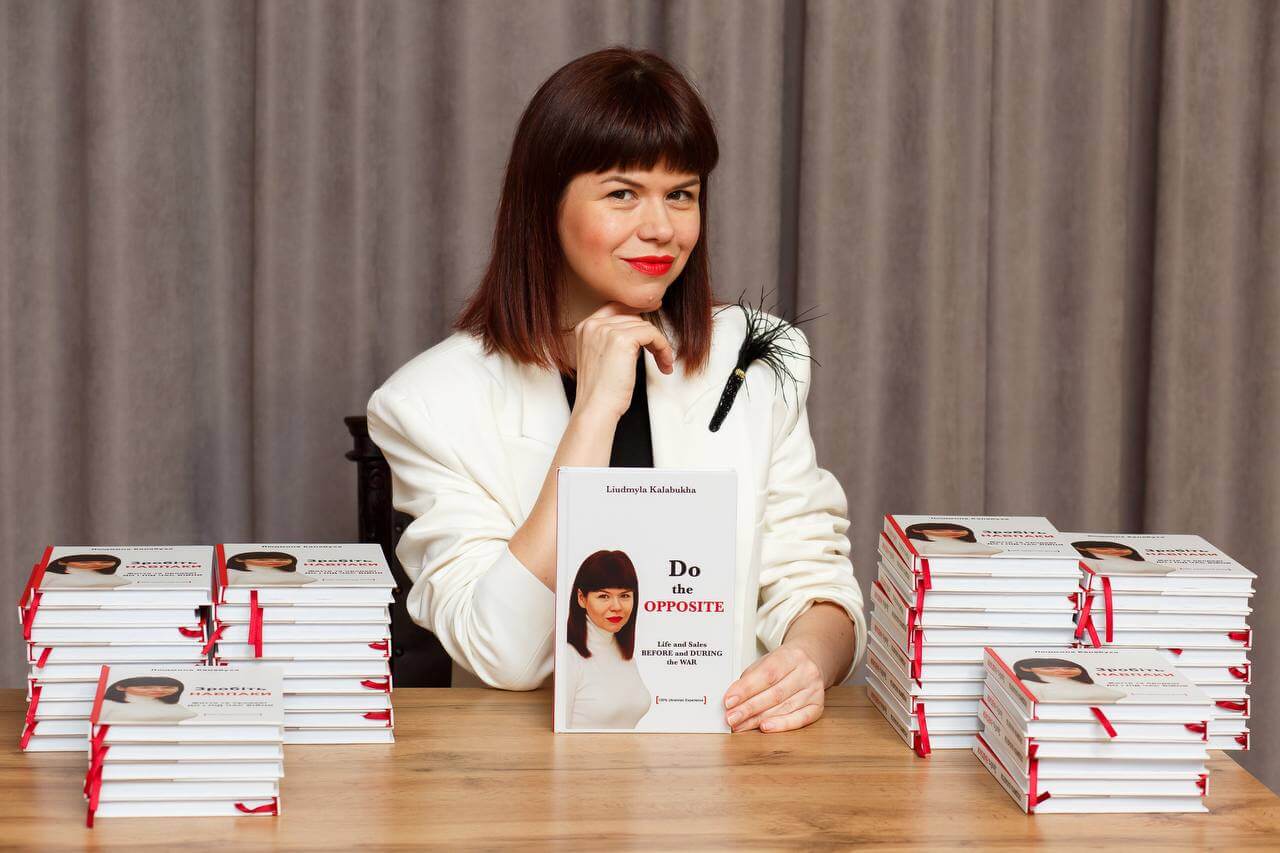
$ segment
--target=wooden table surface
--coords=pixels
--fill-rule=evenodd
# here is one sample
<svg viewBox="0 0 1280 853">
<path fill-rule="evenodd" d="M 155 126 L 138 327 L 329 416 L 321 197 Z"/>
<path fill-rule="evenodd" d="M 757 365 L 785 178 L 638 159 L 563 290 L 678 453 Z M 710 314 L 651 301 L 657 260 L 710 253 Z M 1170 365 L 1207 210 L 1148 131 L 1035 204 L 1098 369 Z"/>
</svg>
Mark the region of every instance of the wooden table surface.
<svg viewBox="0 0 1280 853">
<path fill-rule="evenodd" d="M 222 849 L 354 850 L 387 848 L 532 846 L 571 849 L 809 849 L 826 846 L 873 845 L 898 849 L 1085 849 L 1100 846 L 1137 850 L 1277 848 L 1280 843 L 1280 800 L 1224 753 L 1212 753 L 1208 815 L 1024 815 L 968 750 L 937 751 L 928 760 L 915 757 L 867 701 L 864 687 L 829 690 L 825 717 L 805 729 L 775 735 L 552 734 L 550 689 L 521 693 L 476 689 L 395 689 L 396 741 L 395 745 L 287 746 L 281 816 L 221 818 L 99 818 L 94 829 L 85 829 L 81 790 L 86 758 L 76 753 L 20 753 L 16 744 L 26 706 L 21 690 L 0 690 L 0 729 L 12 733 L 0 774 L 0 847 L 38 848 Z"/>
</svg>

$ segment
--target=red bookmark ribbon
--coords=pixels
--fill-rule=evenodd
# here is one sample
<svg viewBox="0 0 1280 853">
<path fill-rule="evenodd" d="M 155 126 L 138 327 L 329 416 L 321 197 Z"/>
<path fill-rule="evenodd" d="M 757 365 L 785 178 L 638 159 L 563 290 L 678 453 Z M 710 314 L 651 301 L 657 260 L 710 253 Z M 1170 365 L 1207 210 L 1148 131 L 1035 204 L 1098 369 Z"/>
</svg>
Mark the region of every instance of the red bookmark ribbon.
<svg viewBox="0 0 1280 853">
<path fill-rule="evenodd" d="M 919 757 L 927 757 L 931 752 L 931 746 L 925 714 L 925 709 L 923 703 L 917 705 L 915 713 L 918 723 L 919 730 L 917 734 L 915 750 Z"/>
<path fill-rule="evenodd" d="M 1095 706 L 1090 706 L 1090 710 L 1111 739 L 1117 737 L 1117 732 L 1110 720 L 1106 716 L 1101 709 Z"/>
<path fill-rule="evenodd" d="M 261 658 L 263 653 L 263 611 L 258 602 L 258 590 L 250 590 L 250 618 L 248 634 L 249 642 L 253 645 L 255 658 Z"/>
<path fill-rule="evenodd" d="M 246 814 L 265 814 L 278 815 L 278 804 L 276 799 L 272 798 L 271 802 L 255 807 L 249 807 L 241 802 L 235 802 L 235 808 L 239 811 Z"/>
</svg>

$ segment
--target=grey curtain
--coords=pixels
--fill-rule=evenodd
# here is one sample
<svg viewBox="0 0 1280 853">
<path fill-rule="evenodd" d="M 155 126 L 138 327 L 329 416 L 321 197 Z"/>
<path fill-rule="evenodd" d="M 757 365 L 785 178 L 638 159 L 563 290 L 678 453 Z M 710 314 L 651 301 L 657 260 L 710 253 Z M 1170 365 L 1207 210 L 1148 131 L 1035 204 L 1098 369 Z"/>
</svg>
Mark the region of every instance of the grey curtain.
<svg viewBox="0 0 1280 853">
<path fill-rule="evenodd" d="M 14 598 L 44 543 L 350 540 L 355 530 L 353 477 L 342 416 L 361 413 L 367 396 L 397 365 L 439 340 L 485 263 L 499 183 L 516 118 L 539 82 L 570 58 L 615 42 L 657 49 L 689 71 L 717 118 L 724 157 L 714 177 L 710 236 L 720 296 L 775 286 L 786 311 L 814 307 L 826 316 L 807 326 L 819 361 L 810 411 L 820 463 L 838 475 L 849 497 L 855 563 L 864 591 L 875 572 L 875 534 L 882 512 L 1045 514 L 1064 530 L 1199 532 L 1257 571 L 1254 749 L 1239 759 L 1273 787 L 1280 787 L 1280 657 L 1269 628 L 1280 616 L 1280 447 L 1280 240 L 1280 4 L 1269 2 L 537 2 L 6 2 L 0 3 L 0 419 L 0 569 Z M 19 685 L 24 671 L 13 609 L 0 610 L 4 684 Z"/>
</svg>

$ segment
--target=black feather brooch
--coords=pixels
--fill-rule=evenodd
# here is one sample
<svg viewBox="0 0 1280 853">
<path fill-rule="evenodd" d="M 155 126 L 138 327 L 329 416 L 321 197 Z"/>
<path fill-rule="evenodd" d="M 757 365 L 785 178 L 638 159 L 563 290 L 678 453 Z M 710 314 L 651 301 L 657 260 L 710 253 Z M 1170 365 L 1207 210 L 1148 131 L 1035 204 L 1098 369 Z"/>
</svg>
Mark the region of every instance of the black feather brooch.
<svg viewBox="0 0 1280 853">
<path fill-rule="evenodd" d="M 789 329 L 818 318 L 810 317 L 788 321 L 779 317 L 780 310 L 776 304 L 770 307 L 767 313 L 775 315 L 777 319 L 766 317 L 763 305 L 765 294 L 762 288 L 759 308 L 744 302 L 741 294 L 735 304 L 720 310 L 736 307 L 740 308 L 746 317 L 746 336 L 740 348 L 734 370 L 727 378 L 718 404 L 709 425 L 710 432 L 718 431 L 729 411 L 746 377 L 746 371 L 752 362 L 760 360 L 773 370 L 776 382 L 783 382 L 782 390 L 785 401 L 785 379 L 790 379 L 794 388 L 798 381 L 787 365 L 784 356 L 797 356 L 801 355 L 779 341 Z M 807 356 L 812 362 L 819 363 L 811 356 Z"/>
</svg>

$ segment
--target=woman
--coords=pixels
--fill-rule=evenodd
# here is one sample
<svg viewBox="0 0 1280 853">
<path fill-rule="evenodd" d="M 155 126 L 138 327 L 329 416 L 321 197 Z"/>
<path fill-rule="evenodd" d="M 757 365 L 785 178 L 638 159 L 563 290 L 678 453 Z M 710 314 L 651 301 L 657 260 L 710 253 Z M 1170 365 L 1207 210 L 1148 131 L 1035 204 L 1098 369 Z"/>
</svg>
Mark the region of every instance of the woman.
<svg viewBox="0 0 1280 853">
<path fill-rule="evenodd" d="M 1083 558 L 1086 564 L 1097 573 L 1107 575 L 1166 575 L 1176 570 L 1173 566 L 1147 561 L 1133 547 L 1116 542 L 1096 540 L 1072 541 L 1072 545 Z"/>
<path fill-rule="evenodd" d="M 567 727 L 577 729 L 633 729 L 652 706 L 652 696 L 646 687 L 633 657 L 636 631 L 638 580 L 633 563 L 625 552 L 617 550 L 600 550 L 587 557 L 580 566 L 571 589 L 566 640 L 573 650 L 564 657 L 568 662 L 567 671 L 556 676 L 564 679 Z"/>
<path fill-rule="evenodd" d="M 82 587 L 111 588 L 132 584 L 128 579 L 114 575 L 121 562 L 119 558 L 108 554 L 79 554 L 59 558 L 50 561 L 46 567 L 40 583 L 40 589 Z"/>
<path fill-rule="evenodd" d="M 138 676 L 119 680 L 108 687 L 104 693 L 99 722 L 106 723 L 131 722 L 176 722 L 196 717 L 198 713 L 178 703 L 184 688 L 184 683 L 175 678 L 159 676 Z"/>
<path fill-rule="evenodd" d="M 455 333 L 403 366 L 372 395 L 367 408 L 369 433 L 390 462 L 395 507 L 413 517 L 396 552 L 413 584 L 405 602 L 412 619 L 435 633 L 454 661 L 492 687 L 533 690 L 553 669 L 557 467 L 625 464 L 671 468 L 734 467 L 738 472 L 737 596 L 735 623 L 739 657 L 748 667 L 723 696 L 728 726 L 779 732 L 813 723 L 823 712 L 825 687 L 847 678 L 865 641 L 863 602 L 848 559 L 847 500 L 836 478 L 816 464 L 805 406 L 810 377 L 807 339 L 797 328 L 789 332 L 787 366 L 799 381 L 790 393 L 761 362 L 750 365 L 736 400 L 716 433 L 708 426 L 747 330 L 744 314 L 733 305 L 714 312 L 706 241 L 709 177 L 719 153 L 711 118 L 689 82 L 665 60 L 650 52 L 613 48 L 579 58 L 554 73 L 533 96 L 517 127 L 498 211 L 492 258 L 479 288 L 454 324 Z M 574 380 L 572 408 L 563 376 Z"/>
<path fill-rule="evenodd" d="M 1013 665 L 1015 674 L 1037 699 L 1043 701 L 1100 704 L 1113 703 L 1129 695 L 1123 691 L 1095 684 L 1083 666 L 1068 660 L 1057 658 L 1033 658 L 1020 660 Z"/>
<path fill-rule="evenodd" d="M 1004 552 L 999 548 L 978 543 L 971 529 L 962 525 L 943 522 L 923 522 L 910 525 L 904 531 L 919 555 L 926 557 L 961 556 L 991 556 Z"/>
<path fill-rule="evenodd" d="M 260 551 L 237 554 L 227 560 L 227 578 L 229 586 L 299 586 L 314 582 L 315 578 L 297 572 L 296 558 L 284 552 L 272 552 Z"/>
</svg>

